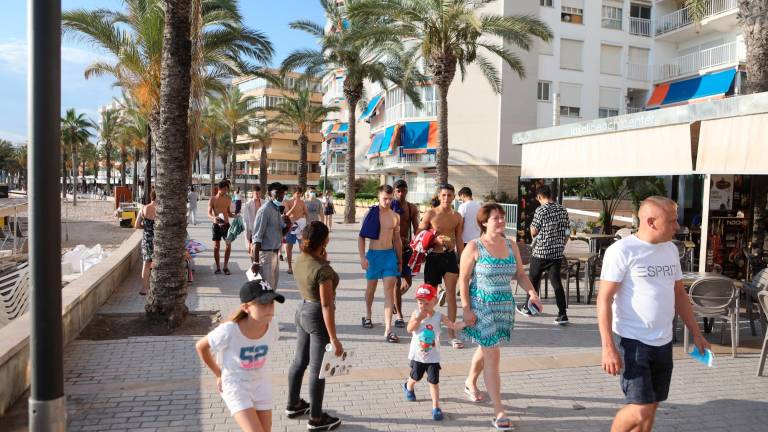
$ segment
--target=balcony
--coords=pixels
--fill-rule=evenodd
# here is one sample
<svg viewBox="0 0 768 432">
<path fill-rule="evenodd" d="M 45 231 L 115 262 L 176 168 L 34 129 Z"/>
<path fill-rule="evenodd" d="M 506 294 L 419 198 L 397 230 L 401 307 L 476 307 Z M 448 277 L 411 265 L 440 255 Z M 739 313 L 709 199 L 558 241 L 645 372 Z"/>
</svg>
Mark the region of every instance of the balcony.
<svg viewBox="0 0 768 432">
<path fill-rule="evenodd" d="M 745 61 L 746 53 L 744 43 L 734 42 L 729 43 L 692 53 L 669 60 L 653 66 L 653 76 L 654 82 L 666 81 L 690 75 L 697 75 L 700 71 L 712 68 L 719 68 L 729 66 L 736 66 L 741 62 Z"/>
<path fill-rule="evenodd" d="M 344 162 L 333 162 L 328 165 L 327 175 L 330 177 L 343 177 L 346 172 L 346 166 Z"/>
<path fill-rule="evenodd" d="M 399 147 L 397 154 L 390 156 L 376 157 L 369 160 L 369 171 L 386 171 L 392 169 L 401 169 L 425 167 L 434 167 L 436 164 L 436 155 L 432 152 L 421 154 L 407 154 Z"/>
<path fill-rule="evenodd" d="M 652 77 L 651 66 L 646 64 L 627 63 L 627 78 L 632 80 L 644 82 L 650 82 Z"/>
<path fill-rule="evenodd" d="M 708 24 L 721 15 L 730 14 L 733 21 L 724 23 L 720 26 L 713 26 L 712 30 L 717 31 L 726 31 L 736 25 L 736 18 L 735 13 L 738 9 L 738 0 L 710 0 L 706 6 L 702 20 L 702 30 Z M 689 8 L 686 7 L 660 17 L 656 19 L 654 29 L 657 38 L 684 28 L 692 27 L 693 21 L 690 14 Z M 679 35 L 680 40 L 687 38 L 689 35 Z M 670 37 L 670 41 L 678 41 L 678 38 Z"/>
<path fill-rule="evenodd" d="M 640 18 L 636 17 L 629 17 L 629 33 L 635 35 L 649 37 L 652 35 L 652 21 L 649 19 Z"/>
</svg>

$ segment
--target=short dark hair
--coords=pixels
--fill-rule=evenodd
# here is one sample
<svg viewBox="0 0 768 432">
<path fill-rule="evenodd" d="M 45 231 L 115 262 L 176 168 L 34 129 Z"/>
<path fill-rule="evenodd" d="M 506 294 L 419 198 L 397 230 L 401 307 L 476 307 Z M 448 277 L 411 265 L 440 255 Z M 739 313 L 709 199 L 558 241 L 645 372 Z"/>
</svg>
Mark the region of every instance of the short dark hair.
<svg viewBox="0 0 768 432">
<path fill-rule="evenodd" d="M 471 198 L 472 196 L 472 192 L 470 188 L 468 187 L 463 187 L 459 190 L 458 195 L 459 196 L 466 196 Z"/>
<path fill-rule="evenodd" d="M 219 189 L 228 188 L 230 187 L 230 183 L 226 180 L 222 180 L 218 183 L 218 187 Z"/>
<path fill-rule="evenodd" d="M 378 193 L 382 193 L 383 192 L 387 194 L 392 194 L 393 192 L 393 187 L 387 184 L 385 184 L 378 187 L 377 190 Z"/>
<path fill-rule="evenodd" d="M 551 188 L 547 185 L 543 185 L 536 190 L 536 195 L 539 196 L 549 199 L 552 197 L 552 192 Z"/>
<path fill-rule="evenodd" d="M 393 185 L 394 189 L 407 188 L 408 188 L 407 182 L 403 179 L 398 179 Z"/>
<path fill-rule="evenodd" d="M 257 192 L 261 191 L 261 189 L 259 185 L 254 185 L 252 188 L 253 191 L 257 191 Z"/>
<path fill-rule="evenodd" d="M 438 190 L 450 190 L 450 191 L 455 193 L 455 189 L 454 186 L 448 183 L 444 183 L 440 185 Z"/>
</svg>

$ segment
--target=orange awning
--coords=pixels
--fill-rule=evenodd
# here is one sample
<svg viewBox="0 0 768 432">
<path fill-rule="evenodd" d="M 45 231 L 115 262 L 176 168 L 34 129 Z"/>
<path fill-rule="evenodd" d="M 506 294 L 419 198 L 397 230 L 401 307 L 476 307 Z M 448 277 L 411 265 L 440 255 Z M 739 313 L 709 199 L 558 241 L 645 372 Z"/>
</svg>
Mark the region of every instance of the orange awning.
<svg viewBox="0 0 768 432">
<path fill-rule="evenodd" d="M 646 105 L 646 108 L 653 108 L 661 105 L 665 98 L 668 92 L 670 87 L 670 83 L 665 83 L 657 86 L 654 90 Z"/>
</svg>

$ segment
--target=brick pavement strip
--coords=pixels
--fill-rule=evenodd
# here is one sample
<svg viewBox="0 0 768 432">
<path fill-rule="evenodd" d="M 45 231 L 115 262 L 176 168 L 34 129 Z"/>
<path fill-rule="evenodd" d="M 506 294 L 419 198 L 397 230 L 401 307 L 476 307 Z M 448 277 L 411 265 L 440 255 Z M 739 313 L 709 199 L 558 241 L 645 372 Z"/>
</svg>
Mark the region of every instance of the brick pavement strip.
<svg viewBox="0 0 768 432">
<path fill-rule="evenodd" d="M 193 348 L 196 336 L 171 336 L 167 337 L 138 337 L 113 341 L 73 341 L 65 351 L 65 374 L 70 431 L 99 430 L 225 431 L 238 429 L 215 389 L 213 377 L 198 360 Z M 490 431 L 491 406 L 467 401 L 461 389 L 472 352 L 443 346 L 444 367 L 441 382 L 441 402 L 447 418 L 441 423 L 432 422 L 427 384 L 416 385 L 418 402 L 404 402 L 400 386 L 407 371 L 408 334 L 398 328 L 403 341 L 396 345 L 383 343 L 380 287 L 374 310 L 374 330 L 361 329 L 359 320 L 364 310 L 364 278 L 357 259 L 355 226 L 335 224 L 328 253 L 343 282 L 337 292 L 337 326 L 344 346 L 357 352 L 354 373 L 327 380 L 325 408 L 344 419 L 343 431 Z M 605 431 L 622 400 L 617 378 L 606 376 L 599 367 L 599 344 L 594 305 L 587 306 L 572 302 L 569 312 L 572 324 L 566 327 L 552 327 L 550 314 L 528 320 L 518 316 L 512 343 L 502 349 L 502 380 L 504 402 L 519 431 Z M 705 369 L 678 352 L 670 400 L 662 405 L 655 431 L 763 431 L 768 423 L 768 378 L 754 378 L 757 359 L 754 349 L 743 349 L 736 360 L 724 354 L 718 356 L 716 369 Z M 188 228 L 191 236 L 206 243 L 210 249 L 197 258 L 196 282 L 190 286 L 187 303 L 192 311 L 221 311 L 224 317 L 238 306 L 237 291 L 249 262 L 240 238 L 234 244 L 231 276 L 213 275 L 208 224 Z M 282 336 L 270 354 L 270 364 L 275 390 L 273 431 L 306 431 L 305 420 L 289 420 L 281 413 L 286 399 L 286 374 L 292 358 L 295 335 L 293 316 L 299 295 L 292 277 L 283 271 L 279 288 L 289 301 L 276 309 Z M 141 313 L 144 299 L 136 295 L 138 279 L 135 274 L 102 306 L 101 313 Z M 411 289 L 404 300 L 406 314 L 415 307 Z M 554 310 L 553 297 L 545 302 L 545 312 Z"/>
</svg>

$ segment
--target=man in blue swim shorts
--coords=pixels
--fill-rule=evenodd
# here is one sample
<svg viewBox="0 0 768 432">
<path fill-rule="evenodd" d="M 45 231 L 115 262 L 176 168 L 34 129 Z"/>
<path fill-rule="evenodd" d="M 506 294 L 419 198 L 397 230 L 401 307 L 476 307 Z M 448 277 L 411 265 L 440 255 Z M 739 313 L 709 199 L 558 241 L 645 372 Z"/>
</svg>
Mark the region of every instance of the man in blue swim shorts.
<svg viewBox="0 0 768 432">
<path fill-rule="evenodd" d="M 362 269 L 366 271 L 367 284 L 365 297 L 366 303 L 366 316 L 362 318 L 362 327 L 367 328 L 372 328 L 372 305 L 379 278 L 383 280 L 384 290 L 384 313 L 385 335 L 386 341 L 392 343 L 399 343 L 399 338 L 392 330 L 392 314 L 395 286 L 402 264 L 402 244 L 399 240 L 399 216 L 391 207 L 393 196 L 393 188 L 387 184 L 378 188 L 378 206 L 373 206 L 365 216 L 358 241 L 360 260 Z M 370 240 L 368 253 L 365 252 L 366 238 Z"/>
</svg>

